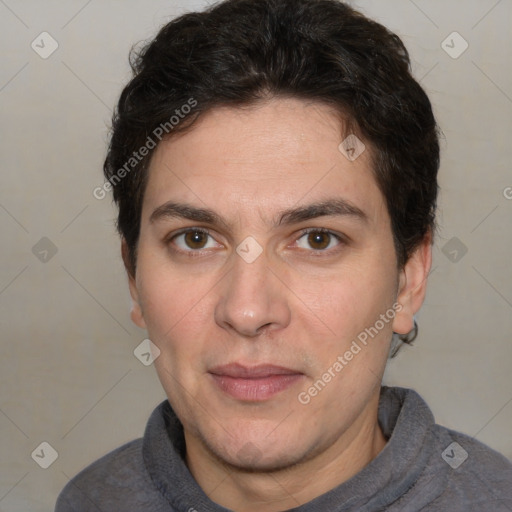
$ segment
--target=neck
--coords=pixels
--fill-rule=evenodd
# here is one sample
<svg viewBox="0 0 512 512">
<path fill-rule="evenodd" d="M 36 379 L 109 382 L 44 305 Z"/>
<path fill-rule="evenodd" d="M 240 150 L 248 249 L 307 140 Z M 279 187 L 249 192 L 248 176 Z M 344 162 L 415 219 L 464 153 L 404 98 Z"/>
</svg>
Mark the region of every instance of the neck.
<svg viewBox="0 0 512 512">
<path fill-rule="evenodd" d="M 212 501 L 224 507 L 236 511 L 253 512 L 276 512 L 297 507 L 306 503 L 336 487 L 351 478 L 372 461 L 385 446 L 386 440 L 377 422 L 377 410 L 379 395 L 377 394 L 353 424 L 330 446 L 321 453 L 308 460 L 290 467 L 270 472 L 251 472 L 229 465 L 215 456 L 197 439 L 185 433 L 187 448 L 187 466 L 200 486 Z"/>
</svg>

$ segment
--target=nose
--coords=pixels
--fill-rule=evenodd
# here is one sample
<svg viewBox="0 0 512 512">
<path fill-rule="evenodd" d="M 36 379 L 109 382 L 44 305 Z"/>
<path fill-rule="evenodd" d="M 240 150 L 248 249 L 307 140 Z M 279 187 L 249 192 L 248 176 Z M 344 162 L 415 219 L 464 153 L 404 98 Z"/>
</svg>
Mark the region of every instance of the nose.
<svg viewBox="0 0 512 512">
<path fill-rule="evenodd" d="M 222 327 L 245 337 L 256 337 L 268 332 L 284 328 L 289 324 L 291 315 L 285 287 L 279 278 L 270 269 L 264 254 L 260 255 L 255 261 L 249 263 L 234 253 L 234 264 L 230 272 L 225 277 L 222 282 L 219 299 L 215 309 L 215 321 Z"/>
</svg>

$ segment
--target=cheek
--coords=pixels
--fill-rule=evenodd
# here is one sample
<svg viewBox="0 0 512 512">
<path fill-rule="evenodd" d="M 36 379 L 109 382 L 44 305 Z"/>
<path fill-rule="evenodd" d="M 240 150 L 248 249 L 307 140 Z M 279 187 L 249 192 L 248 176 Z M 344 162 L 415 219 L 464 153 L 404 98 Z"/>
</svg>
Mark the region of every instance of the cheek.
<svg viewBox="0 0 512 512">
<path fill-rule="evenodd" d="M 211 340 L 205 333 L 214 333 L 213 318 L 215 294 L 215 280 L 211 280 L 204 276 L 199 277 L 176 272 L 170 272 L 166 265 L 159 266 L 154 260 L 152 264 L 148 262 L 141 270 L 139 287 L 144 318 L 146 322 L 149 337 L 161 351 L 160 357 L 154 363 L 161 379 L 168 380 L 166 373 L 175 377 L 190 386 L 194 375 L 203 373 L 203 353 Z"/>
<path fill-rule="evenodd" d="M 381 267 L 376 261 L 368 262 L 361 257 L 360 262 L 341 267 L 336 271 L 328 275 L 318 276 L 296 275 L 293 287 L 300 301 L 296 301 L 296 307 L 302 309 L 305 315 L 313 316 L 322 321 L 323 330 L 337 338 L 347 339 L 353 337 L 366 328 L 374 324 L 381 314 L 385 313 L 393 303 L 396 293 L 396 285 L 393 273 L 389 271 L 389 267 Z"/>
<path fill-rule="evenodd" d="M 176 332 L 190 323 L 190 317 L 194 314 L 194 306 L 198 301 L 196 293 L 177 279 L 172 280 L 163 272 L 158 272 L 153 266 L 151 271 L 141 271 L 139 289 L 142 312 L 145 320 L 150 338 L 162 350 L 171 348 L 170 339 L 176 339 Z"/>
<path fill-rule="evenodd" d="M 206 296 L 208 290 L 211 286 L 206 278 L 197 278 L 189 273 L 188 269 L 173 268 L 170 264 L 167 253 L 155 243 L 151 243 L 142 238 L 139 244 L 137 279 L 137 288 L 139 292 L 141 308 L 149 330 L 159 335 L 172 332 L 178 324 L 188 321 L 189 316 L 195 314 L 202 297 Z"/>
<path fill-rule="evenodd" d="M 204 292 L 196 287 L 186 285 L 181 278 L 172 279 L 168 278 L 164 279 L 160 276 L 146 275 L 143 282 L 141 294 L 144 300 L 145 316 L 149 338 L 160 350 L 160 356 L 155 360 L 154 365 L 162 385 L 171 399 L 176 410 L 180 411 L 183 417 L 187 415 L 188 405 L 187 397 L 189 393 L 194 395 L 199 384 L 198 379 L 203 373 L 203 361 L 202 356 L 205 325 L 208 315 L 201 299 L 205 300 Z"/>
</svg>

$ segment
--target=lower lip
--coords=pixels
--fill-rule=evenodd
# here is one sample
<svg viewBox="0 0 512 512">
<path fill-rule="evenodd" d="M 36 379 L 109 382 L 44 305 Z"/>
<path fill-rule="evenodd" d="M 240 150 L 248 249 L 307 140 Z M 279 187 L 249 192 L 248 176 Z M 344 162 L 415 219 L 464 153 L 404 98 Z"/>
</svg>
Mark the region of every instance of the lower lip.
<svg viewBox="0 0 512 512">
<path fill-rule="evenodd" d="M 300 380 L 304 376 L 301 374 L 292 374 L 274 375 L 258 378 L 238 378 L 221 375 L 211 374 L 215 382 L 220 389 L 227 394 L 236 399 L 246 401 L 263 401 L 268 399 L 282 391 L 287 389 Z"/>
</svg>

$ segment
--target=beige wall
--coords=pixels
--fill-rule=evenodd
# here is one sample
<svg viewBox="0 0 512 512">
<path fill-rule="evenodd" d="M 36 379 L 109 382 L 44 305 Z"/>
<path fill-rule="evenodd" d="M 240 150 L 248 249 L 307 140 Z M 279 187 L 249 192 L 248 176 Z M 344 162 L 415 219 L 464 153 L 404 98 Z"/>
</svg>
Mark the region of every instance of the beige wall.
<svg viewBox="0 0 512 512">
<path fill-rule="evenodd" d="M 129 299 L 113 223 L 114 213 L 109 199 L 95 200 L 91 191 L 102 183 L 101 168 L 111 110 L 128 75 L 127 53 L 132 43 L 148 37 L 171 16 L 207 3 L 203 1 L 138 0 L 66 1 L 7 0 L 0 3 L 0 35 L 2 46 L 0 72 L 1 146 L 0 229 L 2 233 L 0 279 L 0 323 L 2 334 L 0 365 L 0 512 L 49 511 L 67 479 L 94 459 L 122 443 L 141 435 L 150 410 L 165 397 L 151 367 L 142 366 L 132 352 L 146 335 L 129 322 Z M 512 2 L 491 0 L 360 0 L 354 4 L 402 35 L 412 55 L 415 73 L 429 93 L 444 133 L 439 230 L 428 297 L 419 317 L 421 333 L 415 347 L 405 349 L 389 367 L 385 382 L 417 389 L 427 400 L 440 423 L 465 432 L 512 457 L 512 267 L 510 263 L 512 206 L 512 188 L 512 82 L 510 63 Z M 47 469 L 40 468 L 30 455 L 45 440 L 58 452 L 58 459 Z M 470 44 L 467 50 L 455 60 L 440 45 L 455 30 Z M 41 52 L 51 49 L 51 40 L 36 38 L 42 31 L 48 31 L 60 47 L 45 60 L 30 47 L 35 38 Z M 462 40 L 448 38 L 451 53 L 460 50 Z M 468 251 L 457 263 L 449 260 L 462 255 L 456 243 L 466 245 Z"/>
</svg>

